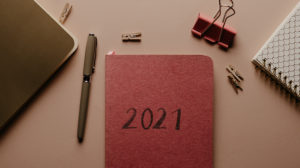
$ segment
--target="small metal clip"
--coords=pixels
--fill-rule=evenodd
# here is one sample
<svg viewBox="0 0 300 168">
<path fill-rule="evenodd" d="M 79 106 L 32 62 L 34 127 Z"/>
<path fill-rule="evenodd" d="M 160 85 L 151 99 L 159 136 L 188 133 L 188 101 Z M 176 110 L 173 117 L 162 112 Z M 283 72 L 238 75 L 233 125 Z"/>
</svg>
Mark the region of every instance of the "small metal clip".
<svg viewBox="0 0 300 168">
<path fill-rule="evenodd" d="M 73 6 L 68 3 L 66 3 L 62 12 L 59 19 L 59 22 L 63 24 L 69 15 L 71 11 L 72 7 Z"/>
<path fill-rule="evenodd" d="M 295 85 L 294 88 L 294 92 L 297 93 L 297 91 L 298 85 Z"/>
<path fill-rule="evenodd" d="M 278 77 L 281 81 L 282 79 L 282 72 L 281 70 L 278 74 Z"/>
<path fill-rule="evenodd" d="M 276 75 L 277 67 L 274 67 L 273 70 L 273 74 Z"/>
<path fill-rule="evenodd" d="M 271 72 L 271 70 L 272 64 L 270 63 L 269 62 L 268 67 L 269 72 Z"/>
<path fill-rule="evenodd" d="M 134 33 L 122 34 L 122 41 L 134 41 L 138 42 L 142 40 L 141 39 L 142 33 L 138 32 L 136 33 Z"/>
<path fill-rule="evenodd" d="M 268 59 L 264 58 L 263 61 L 263 65 L 265 68 L 266 64 L 266 60 Z"/>
<path fill-rule="evenodd" d="M 287 85 L 287 76 L 284 76 L 283 80 L 285 85 L 286 83 Z"/>
<path fill-rule="evenodd" d="M 293 81 L 291 79 L 288 83 L 289 90 L 290 88 L 291 90 L 292 86 Z"/>
</svg>

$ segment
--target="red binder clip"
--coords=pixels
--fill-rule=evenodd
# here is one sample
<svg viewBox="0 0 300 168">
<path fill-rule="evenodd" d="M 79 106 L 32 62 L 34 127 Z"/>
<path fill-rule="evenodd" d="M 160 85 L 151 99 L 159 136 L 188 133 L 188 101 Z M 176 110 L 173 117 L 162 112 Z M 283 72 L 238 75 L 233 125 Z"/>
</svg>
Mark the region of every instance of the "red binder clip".
<svg viewBox="0 0 300 168">
<path fill-rule="evenodd" d="M 234 5 L 232 0 L 230 0 L 231 4 L 232 5 L 223 5 L 221 4 L 221 0 L 219 0 L 219 9 L 213 18 L 211 18 L 205 17 L 199 14 L 198 18 L 193 28 L 192 29 L 192 33 L 196 36 L 201 37 L 199 38 L 203 37 L 207 40 L 212 43 L 217 43 L 222 47 L 227 49 L 228 48 L 232 45 L 235 34 L 236 36 L 236 31 L 232 28 L 226 25 L 227 20 L 235 14 L 235 10 L 233 9 L 233 5 Z M 222 23 L 218 22 L 217 21 L 220 16 L 221 16 L 223 6 L 227 8 L 224 14 L 222 21 Z"/>
</svg>

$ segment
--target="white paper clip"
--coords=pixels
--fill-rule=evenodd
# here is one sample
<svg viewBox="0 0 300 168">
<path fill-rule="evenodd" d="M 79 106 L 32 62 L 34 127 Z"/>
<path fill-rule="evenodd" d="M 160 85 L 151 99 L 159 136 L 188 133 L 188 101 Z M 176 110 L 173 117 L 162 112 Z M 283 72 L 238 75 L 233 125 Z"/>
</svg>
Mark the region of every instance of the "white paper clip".
<svg viewBox="0 0 300 168">
<path fill-rule="evenodd" d="M 73 6 L 68 3 L 66 3 L 62 12 L 59 19 L 59 22 L 63 24 L 69 15 L 71 11 L 72 7 Z"/>
<path fill-rule="evenodd" d="M 141 39 L 142 33 L 138 32 L 139 33 L 134 33 L 122 34 L 122 40 L 125 41 L 138 41 L 136 42 L 141 41 Z"/>
</svg>

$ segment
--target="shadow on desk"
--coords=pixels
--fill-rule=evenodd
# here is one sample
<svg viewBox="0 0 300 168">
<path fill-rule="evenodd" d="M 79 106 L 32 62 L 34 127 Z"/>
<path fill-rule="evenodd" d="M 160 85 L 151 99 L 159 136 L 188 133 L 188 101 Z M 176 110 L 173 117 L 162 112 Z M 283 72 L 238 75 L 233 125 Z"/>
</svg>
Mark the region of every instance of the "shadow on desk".
<svg viewBox="0 0 300 168">
<path fill-rule="evenodd" d="M 5 135 L 7 135 L 11 129 L 13 129 L 16 124 L 18 124 L 18 120 L 21 120 L 23 116 L 24 114 L 25 116 L 26 111 L 31 105 L 39 96 L 47 87 L 49 85 L 60 75 L 62 70 L 68 66 L 68 62 L 70 62 L 70 60 L 77 52 L 74 53 L 74 54 L 67 59 L 51 77 L 47 80 L 37 92 L 37 93 L 32 96 L 23 107 L 19 109 L 17 113 L 15 113 L 15 114 L 0 131 L 0 146 L 1 144 L 1 143 L 5 137 Z"/>
<path fill-rule="evenodd" d="M 283 88 L 267 76 L 265 73 L 258 69 L 254 68 L 256 72 L 256 76 L 259 76 L 261 82 L 264 82 L 265 84 L 266 85 L 275 92 L 277 92 L 276 94 L 289 103 L 300 113 L 300 102 L 298 101 L 294 98 Z"/>
</svg>

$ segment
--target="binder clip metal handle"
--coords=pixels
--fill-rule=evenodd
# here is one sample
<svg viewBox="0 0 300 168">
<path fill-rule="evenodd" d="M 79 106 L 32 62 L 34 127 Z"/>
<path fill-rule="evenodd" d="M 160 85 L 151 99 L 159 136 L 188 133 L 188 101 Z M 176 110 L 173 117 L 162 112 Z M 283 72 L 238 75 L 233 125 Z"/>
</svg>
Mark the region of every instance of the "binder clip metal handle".
<svg viewBox="0 0 300 168">
<path fill-rule="evenodd" d="M 233 8 L 233 6 L 229 7 L 226 11 L 224 15 L 223 19 L 222 23 L 223 22 L 222 28 L 219 36 L 218 43 L 219 45 L 225 48 L 228 48 L 229 46 L 230 45 L 225 43 L 227 42 L 224 42 L 223 38 L 223 34 L 226 23 L 228 19 L 234 15 L 235 15 L 236 12 L 235 11 Z M 229 16 L 228 14 L 229 11 L 233 11 L 232 12 Z"/>
<path fill-rule="evenodd" d="M 215 19 L 206 27 L 202 33 L 202 36 L 206 33 L 219 18 L 221 15 L 222 11 L 222 7 L 228 7 L 228 8 L 225 13 L 223 19 L 223 24 L 222 29 L 224 28 L 226 20 L 230 17 L 232 16 L 226 17 L 226 16 L 229 10 L 232 9 L 234 12 L 235 14 L 235 10 L 233 8 L 233 2 L 234 1 L 230 0 L 232 4 L 231 5 L 231 6 L 226 5 L 222 5 L 221 0 L 219 0 L 219 8 L 217 12 L 213 18 Z"/>
<path fill-rule="evenodd" d="M 232 28 L 226 25 L 228 19 L 234 15 L 236 13 L 233 7 L 234 5 L 233 1 L 231 0 L 230 1 L 231 5 L 223 5 L 220 0 L 219 1 L 219 8 L 215 15 L 214 15 L 213 19 L 206 18 L 199 14 L 198 18 L 193 28 L 192 29 L 192 33 L 200 38 L 203 37 L 207 40 L 212 43 L 218 43 L 221 47 L 225 48 L 229 48 L 232 45 L 234 36 L 236 35 L 236 31 Z M 221 23 L 216 21 L 220 18 L 223 8 L 227 8 L 225 11 L 223 18 Z"/>
</svg>

